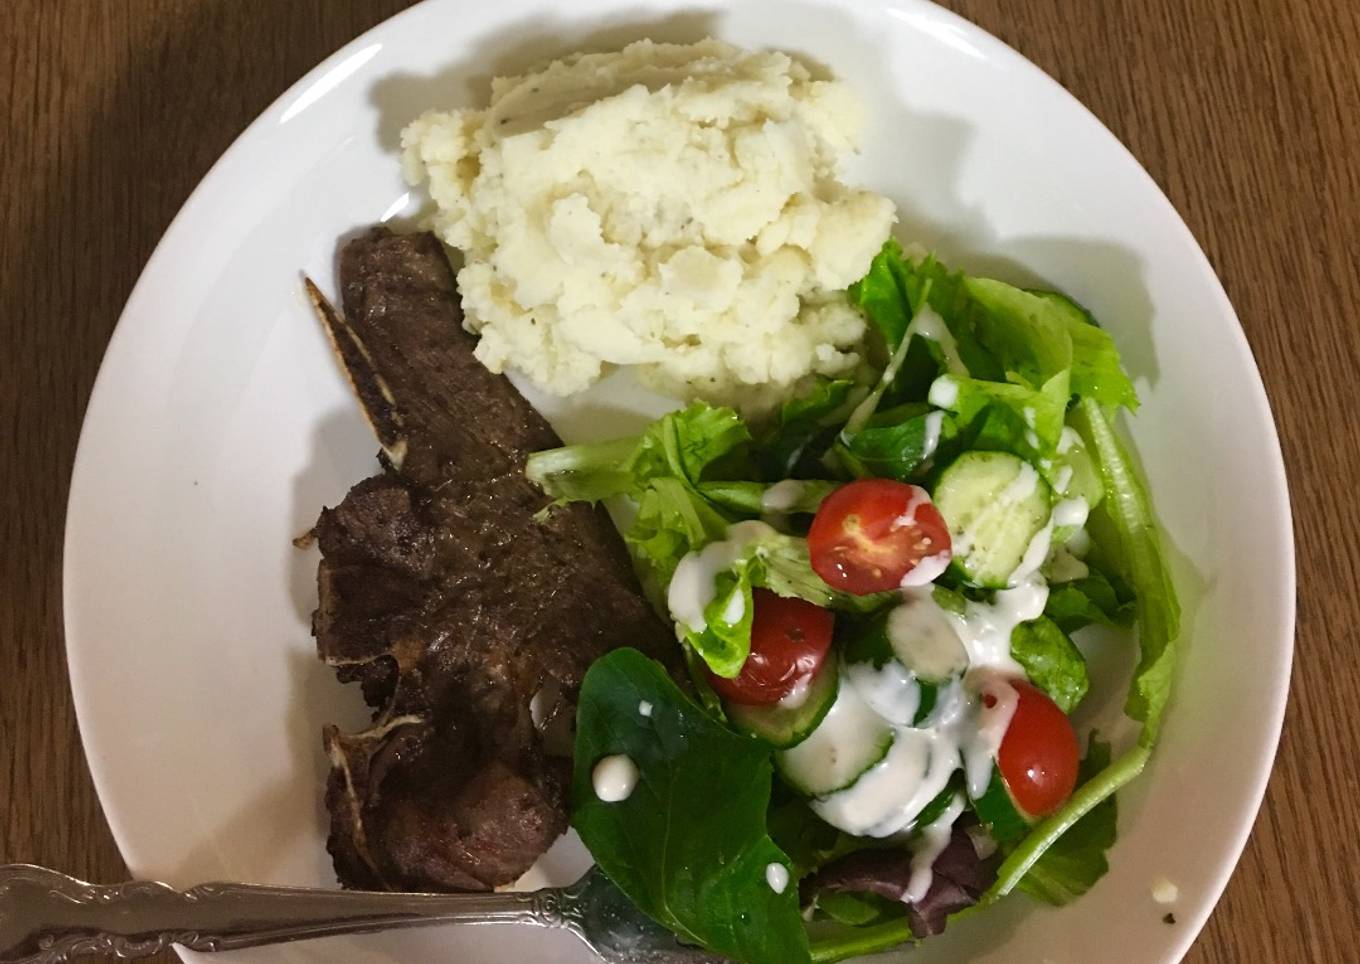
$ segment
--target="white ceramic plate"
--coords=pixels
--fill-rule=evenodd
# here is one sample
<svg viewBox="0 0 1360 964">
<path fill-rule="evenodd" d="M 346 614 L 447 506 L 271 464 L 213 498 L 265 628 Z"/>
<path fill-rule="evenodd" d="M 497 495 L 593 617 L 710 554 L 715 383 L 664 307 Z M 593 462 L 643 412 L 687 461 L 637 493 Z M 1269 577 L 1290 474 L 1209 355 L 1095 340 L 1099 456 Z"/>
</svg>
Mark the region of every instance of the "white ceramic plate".
<svg viewBox="0 0 1360 964">
<path fill-rule="evenodd" d="M 800 52 L 845 76 L 870 103 L 873 127 L 854 176 L 899 202 L 902 238 L 920 240 L 967 267 L 1062 287 L 1091 307 L 1114 333 L 1145 402 L 1131 428 L 1172 546 L 1186 612 L 1184 662 L 1162 745 L 1146 777 L 1121 798 L 1120 835 L 1108 877 L 1074 906 L 1052 911 L 1018 898 L 927 943 L 913 961 L 1165 962 L 1179 958 L 1205 920 L 1241 850 L 1267 780 L 1285 704 L 1293 627 L 1294 570 L 1288 502 L 1278 443 L 1261 383 L 1233 311 L 1202 252 L 1152 180 L 1094 117 L 1025 59 L 973 26 L 921 0 L 751 0 L 738 4 L 594 0 L 566 5 L 530 0 L 430 0 L 357 39 L 311 72 L 260 117 L 209 174 L 173 223 L 135 289 L 108 351 L 86 419 L 71 492 L 65 560 L 66 623 L 72 684 L 89 762 L 115 836 L 134 873 L 182 884 L 222 878 L 309 885 L 334 882 L 323 846 L 321 723 L 361 721 L 359 697 L 316 660 L 308 629 L 316 560 L 289 542 L 374 467 L 375 445 L 300 294 L 301 271 L 329 283 L 337 237 L 412 208 L 392 149 L 400 126 L 424 109 L 484 98 L 489 76 L 575 49 L 613 47 L 639 37 L 688 41 L 706 35 Z M 565 934 L 491 928 L 375 936 L 241 954 L 240 961 L 585 960 Z M 601 406 L 638 404 L 626 394 L 549 410 L 568 440 L 609 430 L 595 418 Z M 1149 886 L 1163 876 L 1180 885 L 1175 926 L 1163 924 Z M 568 877 L 581 860 L 566 847 L 544 866 L 548 877 Z"/>
</svg>

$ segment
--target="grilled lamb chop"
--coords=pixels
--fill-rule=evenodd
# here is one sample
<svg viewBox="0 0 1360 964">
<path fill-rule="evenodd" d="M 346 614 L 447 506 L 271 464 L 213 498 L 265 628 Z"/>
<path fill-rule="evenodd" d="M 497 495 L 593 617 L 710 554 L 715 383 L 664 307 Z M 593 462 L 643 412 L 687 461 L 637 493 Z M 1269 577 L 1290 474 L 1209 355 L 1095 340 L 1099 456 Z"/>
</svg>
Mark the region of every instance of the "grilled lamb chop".
<svg viewBox="0 0 1360 964">
<path fill-rule="evenodd" d="M 320 656 L 346 681 L 359 681 L 376 717 L 369 730 L 348 736 L 328 725 L 323 736 L 332 767 L 325 799 L 333 821 L 328 843 L 341 883 L 351 887 L 431 890 L 483 890 L 514 881 L 567 827 L 567 761 L 548 753 L 529 706 L 539 690 L 559 694 L 562 712 L 571 712 L 582 675 L 593 660 L 611 648 L 627 644 L 659 656 L 674 651 L 672 636 L 643 599 L 620 537 L 603 511 L 581 504 L 557 508 L 543 520 L 534 518 L 548 500 L 523 474 L 528 453 L 562 444 L 546 422 L 504 377 L 489 372 L 472 356 L 476 338 L 464 330 L 452 273 L 440 243 L 430 234 L 398 235 L 378 227 L 344 246 L 340 261 L 344 318 L 308 282 L 308 289 L 382 447 L 383 473 L 357 483 L 338 507 L 323 510 L 314 530 L 323 556 L 318 573 L 319 605 L 312 622 Z"/>
</svg>

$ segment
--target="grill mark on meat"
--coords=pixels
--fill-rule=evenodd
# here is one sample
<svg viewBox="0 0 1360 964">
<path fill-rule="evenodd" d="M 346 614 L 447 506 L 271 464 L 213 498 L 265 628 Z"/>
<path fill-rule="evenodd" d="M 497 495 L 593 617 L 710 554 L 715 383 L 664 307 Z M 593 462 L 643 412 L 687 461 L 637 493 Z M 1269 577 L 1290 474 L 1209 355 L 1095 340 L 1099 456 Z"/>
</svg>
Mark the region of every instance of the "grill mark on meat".
<svg viewBox="0 0 1360 964">
<path fill-rule="evenodd" d="M 547 752 L 528 710 L 533 695 L 548 684 L 561 694 L 562 712 L 572 711 L 581 679 L 592 660 L 614 646 L 631 645 L 671 661 L 674 639 L 642 597 L 621 539 L 602 510 L 581 504 L 556 509 L 542 522 L 534 517 L 548 500 L 522 473 L 528 453 L 562 444 L 548 424 L 504 377 L 489 373 L 473 355 L 476 337 L 464 330 L 452 273 L 440 244 L 431 234 L 397 235 L 377 227 L 343 247 L 339 264 L 344 316 L 333 309 L 309 281 L 308 290 L 381 446 L 384 472 L 356 484 L 338 506 L 322 510 L 314 531 L 322 554 L 313 627 L 320 655 L 345 682 L 358 681 L 376 716 L 370 729 L 349 736 L 326 726 L 323 739 L 332 767 L 325 798 L 332 820 L 329 845 L 341 883 L 353 887 L 430 890 L 485 890 L 517 879 L 566 828 L 567 763 Z"/>
</svg>

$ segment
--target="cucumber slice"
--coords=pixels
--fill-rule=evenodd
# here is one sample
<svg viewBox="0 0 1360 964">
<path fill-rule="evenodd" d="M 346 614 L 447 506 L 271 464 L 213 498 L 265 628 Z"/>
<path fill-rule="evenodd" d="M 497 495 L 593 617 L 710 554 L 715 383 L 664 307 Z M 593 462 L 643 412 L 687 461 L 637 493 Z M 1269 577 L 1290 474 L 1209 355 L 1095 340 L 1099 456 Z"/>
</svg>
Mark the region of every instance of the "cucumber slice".
<svg viewBox="0 0 1360 964">
<path fill-rule="evenodd" d="M 1031 823 L 1015 804 L 998 771 L 994 766 L 988 786 L 983 795 L 973 801 L 974 810 L 980 822 L 987 827 L 992 837 L 999 843 L 1006 843 L 1020 839 L 1029 831 Z"/>
<path fill-rule="evenodd" d="M 906 593 L 902 603 L 888 612 L 886 619 L 886 636 L 896 656 L 916 677 L 924 682 L 939 684 L 962 674 L 969 665 L 968 653 L 954 626 L 931 596 Z"/>
<path fill-rule="evenodd" d="M 776 769 L 791 787 L 809 796 L 817 797 L 829 794 L 853 784 L 860 775 L 882 760 L 893 743 L 893 729 L 859 695 L 854 687 L 841 683 L 829 711 L 808 737 L 792 748 L 779 751 L 774 756 Z"/>
<path fill-rule="evenodd" d="M 1045 527 L 1051 511 L 1052 497 L 1051 487 L 1028 462 L 1006 452 L 973 451 L 962 454 L 941 474 L 932 497 L 949 526 L 954 550 L 953 568 L 968 582 L 981 588 L 1007 588 L 1010 575 L 1019 567 L 1033 538 Z"/>
<path fill-rule="evenodd" d="M 963 674 L 969 662 L 966 650 L 941 609 L 931 598 L 909 597 L 905 603 L 872 619 L 844 644 L 844 676 L 875 712 L 894 725 L 915 726 L 924 721 L 936 705 L 938 686 Z"/>
<path fill-rule="evenodd" d="M 913 822 L 913 828 L 922 828 L 928 826 L 941 816 L 948 808 L 962 788 L 962 781 L 955 776 L 944 789 L 923 808 Z"/>
<path fill-rule="evenodd" d="M 726 714 L 731 723 L 739 729 L 778 748 L 789 748 L 798 745 L 814 731 L 828 713 L 836 699 L 838 687 L 838 670 L 835 658 L 828 658 L 819 671 L 812 679 L 803 698 L 794 705 L 779 703 L 761 706 L 725 702 Z"/>
<path fill-rule="evenodd" d="M 891 658 L 878 666 L 868 662 L 847 662 L 842 672 L 844 681 L 856 690 L 861 699 L 876 713 L 889 723 L 902 726 L 918 726 L 935 707 L 937 688 L 935 684 L 919 680 L 897 660 Z"/>
<path fill-rule="evenodd" d="M 969 665 L 968 651 L 941 607 L 931 596 L 907 594 L 899 605 L 874 617 L 859 633 L 846 642 L 843 652 L 846 663 L 867 664 L 880 669 L 890 661 L 895 661 L 922 682 L 937 685 L 962 674 Z"/>
</svg>

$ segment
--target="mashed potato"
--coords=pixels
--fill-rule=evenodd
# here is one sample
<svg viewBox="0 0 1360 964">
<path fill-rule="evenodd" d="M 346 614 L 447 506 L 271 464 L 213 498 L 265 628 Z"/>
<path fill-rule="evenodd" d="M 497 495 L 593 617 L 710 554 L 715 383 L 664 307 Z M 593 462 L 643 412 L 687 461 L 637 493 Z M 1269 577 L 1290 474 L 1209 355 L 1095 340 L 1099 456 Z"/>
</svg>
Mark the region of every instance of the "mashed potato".
<svg viewBox="0 0 1360 964">
<path fill-rule="evenodd" d="M 856 146 L 862 108 L 843 83 L 813 80 L 803 66 L 780 52 L 749 53 L 710 39 L 694 45 L 632 44 L 620 52 L 572 56 L 525 76 L 496 79 L 487 109 L 427 113 L 403 132 L 405 172 L 413 183 L 427 182 L 437 209 L 434 229 L 466 258 L 458 277 L 468 326 L 482 335 L 476 354 L 490 370 L 518 369 L 544 390 L 563 396 L 585 389 L 614 365 L 636 365 L 651 386 L 670 394 L 736 404 L 751 413 L 766 408 L 809 374 L 839 375 L 855 368 L 864 325 L 842 290 L 865 273 L 896 218 L 890 200 L 839 183 L 837 169 Z"/>
</svg>

